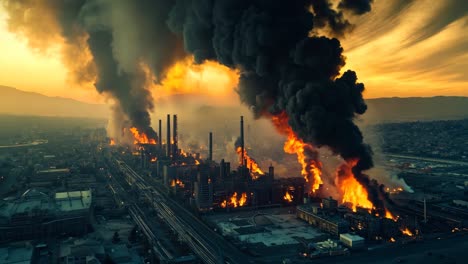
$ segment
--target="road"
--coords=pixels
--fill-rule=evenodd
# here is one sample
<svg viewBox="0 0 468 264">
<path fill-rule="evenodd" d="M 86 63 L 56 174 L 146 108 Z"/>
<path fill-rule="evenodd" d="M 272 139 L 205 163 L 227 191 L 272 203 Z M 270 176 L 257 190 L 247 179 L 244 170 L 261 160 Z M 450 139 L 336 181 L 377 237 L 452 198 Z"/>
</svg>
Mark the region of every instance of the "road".
<svg viewBox="0 0 468 264">
<path fill-rule="evenodd" d="M 127 204 L 129 213 L 132 218 L 146 237 L 151 244 L 153 251 L 158 257 L 161 263 L 167 263 L 175 257 L 161 244 L 161 243 L 155 234 L 155 230 L 151 226 L 148 219 L 147 219 L 146 215 L 136 202 L 128 196 L 126 191 L 114 177 L 112 177 L 109 182 L 110 187 L 118 204 L 121 205 Z"/>
<path fill-rule="evenodd" d="M 431 158 L 422 157 L 414 156 L 403 155 L 395 154 L 384 154 L 387 156 L 393 158 L 397 158 L 406 159 L 423 161 L 430 162 L 436 162 L 450 164 L 464 166 L 468 166 L 468 162 L 458 161 L 441 159 Z"/>
<path fill-rule="evenodd" d="M 137 173 L 123 161 L 116 160 L 117 165 L 127 178 L 127 181 L 136 186 L 140 192 L 150 203 L 162 218 L 179 236 L 199 257 L 203 262 L 212 264 L 223 263 L 236 263 L 241 264 L 256 263 L 251 257 L 247 256 L 231 244 L 227 242 L 224 238 L 212 230 L 185 208 L 166 195 L 162 187 L 156 184 L 151 178 L 142 176 Z"/>
</svg>

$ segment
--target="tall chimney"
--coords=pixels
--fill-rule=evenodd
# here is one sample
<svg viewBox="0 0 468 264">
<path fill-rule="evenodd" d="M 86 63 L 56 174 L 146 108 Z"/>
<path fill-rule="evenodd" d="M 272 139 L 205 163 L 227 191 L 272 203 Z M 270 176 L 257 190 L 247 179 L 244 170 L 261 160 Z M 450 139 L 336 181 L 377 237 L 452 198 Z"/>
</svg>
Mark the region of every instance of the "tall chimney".
<svg viewBox="0 0 468 264">
<path fill-rule="evenodd" d="M 209 155 L 208 160 L 211 161 L 213 160 L 213 134 L 211 131 L 209 134 Z"/>
<path fill-rule="evenodd" d="M 272 163 L 269 168 L 269 176 L 272 181 L 274 178 L 274 166 L 273 168 Z"/>
<path fill-rule="evenodd" d="M 169 157 L 171 156 L 171 129 L 170 118 L 170 114 L 167 114 L 167 134 L 166 151 L 166 156 Z"/>
<path fill-rule="evenodd" d="M 424 223 L 427 223 L 427 210 L 426 203 L 426 199 L 425 196 L 423 201 L 424 209 L 424 213 L 423 211 L 424 219 Z"/>
<path fill-rule="evenodd" d="M 245 165 L 244 160 L 245 155 L 244 154 L 244 125 L 243 116 L 241 116 L 240 127 L 240 137 L 241 143 L 241 165 L 243 166 Z"/>
<path fill-rule="evenodd" d="M 158 140 L 159 148 L 161 151 L 162 147 L 162 121 L 163 120 L 159 119 L 159 129 Z"/>
<path fill-rule="evenodd" d="M 177 115 L 173 115 L 173 142 L 172 151 L 173 159 L 177 159 L 178 153 L 178 138 L 177 121 Z"/>
</svg>

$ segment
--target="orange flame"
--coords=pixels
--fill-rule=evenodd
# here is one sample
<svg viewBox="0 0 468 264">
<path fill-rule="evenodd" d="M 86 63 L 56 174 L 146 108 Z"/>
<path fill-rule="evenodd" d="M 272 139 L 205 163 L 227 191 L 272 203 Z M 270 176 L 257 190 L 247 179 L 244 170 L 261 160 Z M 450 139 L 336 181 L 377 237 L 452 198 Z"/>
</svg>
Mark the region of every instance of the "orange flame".
<svg viewBox="0 0 468 264">
<path fill-rule="evenodd" d="M 148 137 L 145 133 L 140 133 L 136 127 L 131 127 L 130 130 L 134 138 L 134 144 L 156 144 L 156 140 Z"/>
<path fill-rule="evenodd" d="M 244 159 L 248 162 L 245 164 L 247 168 L 250 168 L 252 173 L 255 174 L 260 175 L 264 175 L 264 173 L 260 168 L 258 164 L 254 159 L 250 157 L 245 149 L 244 150 L 244 155 L 243 159 Z M 240 163 L 242 162 L 241 158 L 242 154 L 242 149 L 241 147 L 237 147 L 236 152 L 238 153 L 240 161 Z M 251 176 L 254 178 L 258 178 L 253 175 Z"/>
<path fill-rule="evenodd" d="M 150 161 L 153 163 L 157 161 L 157 157 L 153 157 L 153 159 L 152 157 Z"/>
<path fill-rule="evenodd" d="M 111 146 L 117 145 L 116 144 L 115 140 L 111 138 L 109 144 Z"/>
<path fill-rule="evenodd" d="M 391 240 L 389 241 L 393 243 L 397 241 L 392 237 L 390 239 Z"/>
<path fill-rule="evenodd" d="M 245 192 L 241 194 L 241 196 L 242 197 L 238 198 L 238 193 L 236 192 L 234 192 L 232 196 L 222 202 L 221 202 L 220 206 L 223 208 L 230 207 L 236 208 L 237 207 L 242 207 L 246 205 L 247 201 L 247 195 Z"/>
<path fill-rule="evenodd" d="M 385 218 L 391 219 L 396 222 L 397 221 L 399 217 L 398 216 L 394 216 L 387 208 L 385 211 Z"/>
<path fill-rule="evenodd" d="M 179 179 L 174 180 L 174 178 L 171 182 L 171 186 L 170 184 L 171 187 L 175 187 L 176 185 L 181 188 L 184 188 L 185 186 L 185 184 Z"/>
<path fill-rule="evenodd" d="M 407 236 L 414 236 L 414 235 L 407 227 L 405 228 L 400 230 L 402 233 L 403 234 Z"/>
<path fill-rule="evenodd" d="M 287 190 L 283 198 L 283 199 L 288 202 L 293 202 L 293 197 Z"/>
<path fill-rule="evenodd" d="M 373 208 L 373 204 L 368 198 L 368 193 L 366 189 L 356 180 L 354 175 L 352 172 L 352 167 L 357 164 L 357 160 L 347 162 L 349 163 L 344 164 L 339 168 L 337 178 L 339 188 L 342 194 L 342 204 L 349 204 L 354 212 L 356 212 L 358 206 L 369 210 Z"/>
<path fill-rule="evenodd" d="M 188 157 L 188 154 L 182 149 L 180 149 L 180 151 L 179 155 L 183 157 Z"/>
<path fill-rule="evenodd" d="M 227 201 L 225 200 L 220 204 L 221 208 L 226 208 L 227 206 Z"/>
<path fill-rule="evenodd" d="M 288 118 L 287 113 L 283 112 L 280 114 L 272 117 L 272 121 L 275 126 L 279 131 L 279 132 L 288 136 L 287 140 L 285 143 L 283 148 L 286 153 L 292 154 L 296 153 L 298 162 L 300 163 L 302 167 L 301 174 L 308 183 L 310 183 L 311 192 L 315 193 L 323 182 L 321 176 L 321 170 L 322 164 L 317 160 L 312 159 L 308 157 L 305 152 L 306 148 L 313 149 L 313 146 L 299 139 L 288 123 Z"/>
<path fill-rule="evenodd" d="M 195 160 L 195 164 L 198 165 L 200 165 L 200 162 L 197 160 Z"/>
</svg>

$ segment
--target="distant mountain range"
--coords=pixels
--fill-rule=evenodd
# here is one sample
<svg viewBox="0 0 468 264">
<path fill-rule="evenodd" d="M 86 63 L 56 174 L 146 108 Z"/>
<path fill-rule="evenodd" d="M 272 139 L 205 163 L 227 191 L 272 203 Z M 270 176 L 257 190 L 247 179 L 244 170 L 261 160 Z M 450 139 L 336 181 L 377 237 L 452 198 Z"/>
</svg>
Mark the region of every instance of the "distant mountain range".
<svg viewBox="0 0 468 264">
<path fill-rule="evenodd" d="M 361 119 L 368 123 L 418 121 L 456 119 L 468 118 L 468 97 L 437 96 L 425 98 L 420 97 L 402 98 L 395 97 L 387 98 L 370 99 L 366 100 L 368 107 L 367 113 Z M 11 87 L 4 86 L 0 86 L 0 114 L 50 116 L 73 117 L 84 117 L 107 118 L 110 112 L 108 105 L 98 104 L 90 104 L 66 98 L 46 96 L 38 93 L 22 91 Z M 213 106 L 217 108 L 220 106 Z"/>
<path fill-rule="evenodd" d="M 107 118 L 110 112 L 108 106 L 101 104 L 91 104 L 78 101 L 71 99 L 59 97 L 50 97 L 38 93 L 22 91 L 15 88 L 4 86 L 0 86 L 0 114 L 49 116 L 72 117 L 84 117 Z"/>
<path fill-rule="evenodd" d="M 420 97 L 398 98 L 399 97 L 370 99 L 366 100 L 369 109 L 363 117 L 365 121 L 370 123 L 393 122 L 441 120 L 463 119 L 468 118 L 468 97 L 442 96 L 438 96 L 434 97 Z"/>
</svg>

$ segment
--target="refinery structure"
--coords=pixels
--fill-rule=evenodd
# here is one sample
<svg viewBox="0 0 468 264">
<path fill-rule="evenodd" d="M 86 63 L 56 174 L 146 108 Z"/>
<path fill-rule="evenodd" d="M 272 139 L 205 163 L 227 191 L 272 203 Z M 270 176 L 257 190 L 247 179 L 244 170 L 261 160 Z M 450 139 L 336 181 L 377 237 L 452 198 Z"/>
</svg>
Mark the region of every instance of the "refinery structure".
<svg viewBox="0 0 468 264">
<path fill-rule="evenodd" d="M 315 158 L 308 158 L 307 149 L 311 147 L 295 137 L 294 132 L 285 130 L 288 137 L 283 149 L 288 153 L 295 153 L 302 168 L 301 174 L 294 177 L 278 177 L 275 173 L 275 169 L 271 164 L 265 172 L 254 159 L 248 154 L 244 134 L 244 118 L 240 116 L 240 126 L 239 137 L 235 143 L 235 150 L 238 158 L 237 162 L 232 163 L 222 159 L 218 162 L 213 159 L 213 132 L 209 132 L 206 138 L 208 149 L 206 157 L 202 157 L 199 153 L 190 153 L 180 148 L 178 135 L 179 129 L 177 115 L 167 115 L 166 141 L 147 139 L 145 135 L 134 133 L 133 144 L 116 145 L 111 139 L 110 151 L 116 153 L 125 153 L 115 160 L 126 182 L 144 203 L 153 204 L 157 210 L 159 205 L 155 205 L 164 196 L 203 218 L 204 223 L 223 236 L 248 252 L 268 252 L 281 245 L 287 248 L 300 248 L 302 258 L 320 258 L 328 256 L 348 255 L 354 251 L 360 251 L 375 243 L 388 243 L 417 241 L 423 238 L 424 223 L 428 220 L 425 206 L 422 213 L 408 211 L 391 202 L 391 195 L 404 192 L 402 187 L 385 189 L 385 207 L 378 208 L 370 202 L 366 189 L 354 179 L 352 169 L 345 164 L 338 169 L 342 176 L 335 183 L 343 192 L 337 197 L 328 196 L 321 178 L 322 163 Z M 449 228 L 463 228 L 463 222 L 432 214 L 431 219 L 449 223 Z M 170 226 L 171 217 L 161 213 Z M 172 226 L 174 232 L 182 232 L 177 230 L 182 227 Z M 135 170 L 147 176 L 136 176 Z M 159 125 L 159 132 L 163 131 L 161 119 Z M 217 250 L 217 255 L 226 253 L 222 250 Z M 132 169 L 126 164 L 134 164 Z M 155 188 L 148 193 L 148 188 Z"/>
<path fill-rule="evenodd" d="M 462 187 L 460 182 L 446 195 L 412 190 L 400 180 L 397 186 L 380 186 L 378 200 L 372 198 L 372 185 L 365 186 L 356 179 L 354 168 L 356 161 L 336 158 L 334 176 L 327 175 L 327 160 L 321 161 L 316 148 L 298 138 L 289 126 L 284 113 L 272 118 L 274 125 L 286 140 L 282 149 L 290 159 L 284 164 L 266 161 L 255 149 L 248 122 L 242 115 L 231 118 L 235 131 L 229 147 L 218 147 L 226 142 L 217 142 L 216 129 L 206 131 L 206 136 L 194 147 L 187 143 L 185 135 L 192 132 L 184 126 L 183 115 L 168 115 L 159 121 L 157 132 L 152 137 L 134 127 L 123 127 L 120 138 L 110 138 L 105 130 L 72 130 L 41 144 L 25 147 L 21 145 L 0 150 L 0 154 L 14 155 L 20 164 L 28 164 L 29 170 L 25 170 L 0 202 L 0 251 L 5 257 L 0 262 L 16 263 L 22 259 L 57 259 L 62 263 L 88 263 L 104 263 L 111 260 L 117 263 L 298 263 L 359 260 L 375 254 L 374 259 L 390 251 L 402 254 L 407 246 L 419 247 L 444 239 L 453 239 L 463 244 L 463 234 L 466 234 L 468 214 L 466 208 L 468 185 Z M 415 170 L 404 162 L 399 168 Z M 419 183 L 412 181 L 413 188 Z"/>
</svg>

